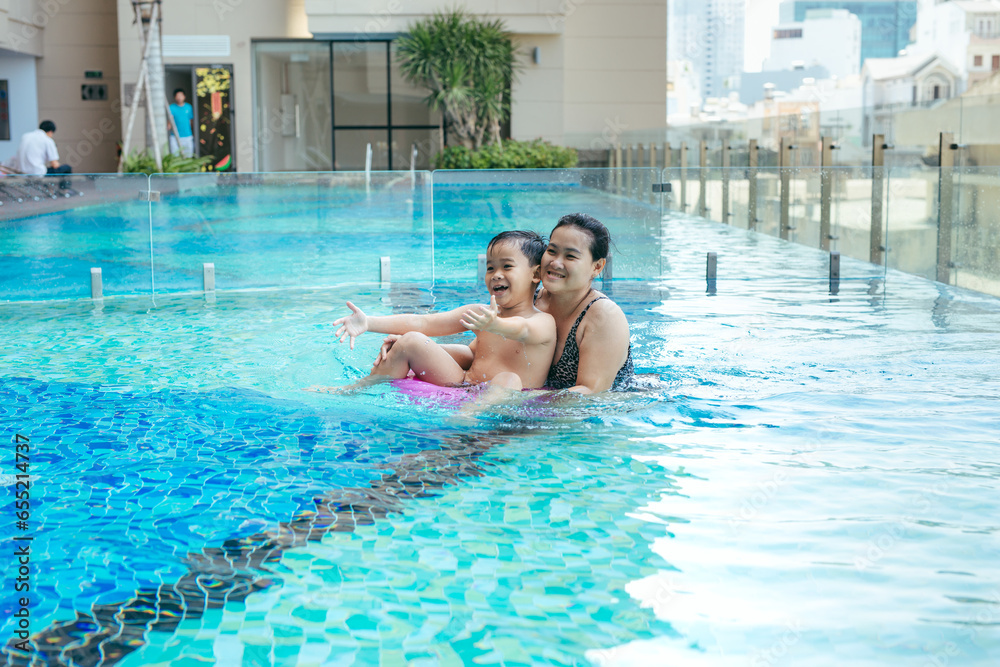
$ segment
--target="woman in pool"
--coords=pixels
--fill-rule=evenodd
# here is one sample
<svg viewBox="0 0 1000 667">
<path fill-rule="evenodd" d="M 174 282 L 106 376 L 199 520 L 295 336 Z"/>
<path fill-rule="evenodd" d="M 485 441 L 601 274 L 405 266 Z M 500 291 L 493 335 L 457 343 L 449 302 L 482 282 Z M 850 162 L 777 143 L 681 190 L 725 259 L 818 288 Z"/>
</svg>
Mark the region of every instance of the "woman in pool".
<svg viewBox="0 0 1000 667">
<path fill-rule="evenodd" d="M 549 242 L 541 261 L 542 288 L 536 297 L 535 306 L 555 318 L 557 333 L 554 362 L 549 372 L 546 386 L 553 389 L 564 389 L 583 394 L 626 390 L 631 386 L 634 376 L 627 320 L 619 305 L 592 287 L 593 280 L 599 276 L 607 262 L 611 240 L 608 230 L 601 222 L 586 214 L 576 213 L 561 217 L 551 234 Z M 466 369 L 472 362 L 472 351 L 465 345 L 443 346 Z M 384 359 L 396 337 L 388 337 L 375 361 L 376 366 Z"/>
</svg>

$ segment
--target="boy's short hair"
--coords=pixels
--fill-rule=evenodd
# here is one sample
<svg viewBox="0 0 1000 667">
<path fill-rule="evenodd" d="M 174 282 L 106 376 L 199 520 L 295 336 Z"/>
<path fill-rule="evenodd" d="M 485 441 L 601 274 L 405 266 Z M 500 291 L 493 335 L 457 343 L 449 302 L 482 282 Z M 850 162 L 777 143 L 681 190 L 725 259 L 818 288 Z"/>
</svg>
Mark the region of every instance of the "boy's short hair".
<svg viewBox="0 0 1000 667">
<path fill-rule="evenodd" d="M 530 267 L 539 265 L 546 247 L 544 239 L 538 234 L 529 230 L 513 230 L 502 232 L 494 237 L 487 246 L 487 252 L 496 244 L 507 243 L 516 246 L 528 260 Z"/>
<path fill-rule="evenodd" d="M 47 133 L 56 131 L 56 126 L 54 122 L 50 120 L 44 120 L 40 123 L 39 127 L 42 131 Z"/>
<path fill-rule="evenodd" d="M 186 91 L 182 88 L 178 88 L 174 90 L 173 95 L 175 98 L 178 93 L 184 93 L 186 98 Z"/>
</svg>

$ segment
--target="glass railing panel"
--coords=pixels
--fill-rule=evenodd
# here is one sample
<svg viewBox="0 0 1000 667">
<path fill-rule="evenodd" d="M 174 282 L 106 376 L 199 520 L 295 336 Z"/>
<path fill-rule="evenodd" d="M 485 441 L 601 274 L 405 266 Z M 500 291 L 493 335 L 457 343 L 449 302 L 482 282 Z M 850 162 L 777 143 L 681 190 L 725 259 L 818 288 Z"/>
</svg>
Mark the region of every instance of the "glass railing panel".
<svg viewBox="0 0 1000 667">
<path fill-rule="evenodd" d="M 755 231 L 771 236 L 778 237 L 780 232 L 781 206 L 781 178 L 779 172 L 776 168 L 759 168 L 757 172 L 757 217 Z"/>
<path fill-rule="evenodd" d="M 967 167 L 944 170 L 943 177 L 950 177 L 954 200 L 952 221 L 953 227 L 949 283 L 989 294 L 1000 296 L 1000 221 L 996 213 L 1000 208 L 1000 167 Z"/>
<path fill-rule="evenodd" d="M 143 198 L 148 189 L 148 177 L 143 174 L 122 175 L 74 175 L 58 177 L 6 176 L 0 178 L 0 301 L 38 300 L 89 297 L 96 293 L 107 296 L 150 293 L 150 266 L 149 203 Z M 92 277 L 92 269 L 100 269 L 99 281 Z"/>
<path fill-rule="evenodd" d="M 786 238 L 794 242 L 814 248 L 819 248 L 819 231 L 821 212 L 821 171 L 817 168 L 800 167 L 789 169 L 790 177 L 788 181 L 789 193 L 789 220 Z"/>
<path fill-rule="evenodd" d="M 859 260 L 870 261 L 873 180 L 871 167 L 833 167 L 828 170 L 831 201 L 830 206 L 830 230 L 829 249 Z"/>
<path fill-rule="evenodd" d="M 461 281 L 477 279 L 477 256 L 485 253 L 488 241 L 499 232 L 512 229 L 531 229 L 546 237 L 561 217 L 570 213 L 581 212 L 594 216 L 609 228 L 617 250 L 613 250 L 613 275 L 615 279 L 646 279 L 660 276 L 660 204 L 652 189 L 653 183 L 659 181 L 659 170 L 648 168 L 627 169 L 497 170 L 438 170 L 434 172 L 435 261 L 437 279 Z M 469 220 L 479 221 L 470 227 Z"/>
<path fill-rule="evenodd" d="M 740 229 L 749 229 L 750 225 L 749 217 L 751 209 L 749 204 L 751 187 L 750 173 L 748 167 L 733 167 L 723 174 L 723 185 L 728 188 L 728 198 L 729 206 L 725 220 L 729 224 Z"/>
<path fill-rule="evenodd" d="M 380 257 L 389 257 L 392 282 L 431 282 L 433 278 L 433 239 L 432 196 L 429 172 L 372 172 L 368 177 L 363 172 L 283 173 L 153 175 L 150 188 L 160 193 L 152 214 L 155 289 L 159 292 L 195 291 L 204 289 L 204 264 L 213 263 L 216 290 L 285 287 L 323 287 L 344 283 L 373 283 L 382 280 Z"/>
<path fill-rule="evenodd" d="M 939 168 L 922 165 L 910 167 L 895 167 L 889 170 L 886 181 L 885 259 L 887 267 L 931 279 L 936 279 L 936 268 Z"/>
<path fill-rule="evenodd" d="M 703 198 L 705 210 L 700 217 L 717 222 L 726 222 L 726 217 L 723 208 L 723 174 L 721 169 L 716 168 L 699 169 L 699 203 Z"/>
</svg>

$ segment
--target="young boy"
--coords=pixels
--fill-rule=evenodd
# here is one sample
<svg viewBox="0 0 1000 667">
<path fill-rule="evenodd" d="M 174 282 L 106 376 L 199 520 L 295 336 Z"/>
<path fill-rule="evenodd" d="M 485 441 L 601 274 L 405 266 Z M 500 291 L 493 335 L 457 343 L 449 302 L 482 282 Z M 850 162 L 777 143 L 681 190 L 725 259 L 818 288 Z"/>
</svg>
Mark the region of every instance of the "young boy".
<svg viewBox="0 0 1000 667">
<path fill-rule="evenodd" d="M 367 331 L 390 334 L 404 334 L 390 349 L 387 356 L 372 372 L 372 376 L 405 378 L 411 370 L 417 378 L 439 386 L 489 382 L 494 386 L 517 390 L 543 387 L 553 357 L 556 340 L 555 321 L 551 316 L 536 309 L 533 304 L 535 289 L 540 280 L 540 261 L 546 245 L 539 235 L 529 231 L 508 231 L 495 236 L 488 245 L 485 283 L 491 294 L 490 305 L 465 306 L 440 314 L 368 317 L 350 301 L 346 304 L 354 313 L 334 321 L 341 342 L 349 338 L 352 350 L 356 337 Z M 427 337 L 455 334 L 465 330 L 475 330 L 477 339 L 470 344 L 474 356 L 471 367 L 466 372 L 443 348 Z"/>
</svg>

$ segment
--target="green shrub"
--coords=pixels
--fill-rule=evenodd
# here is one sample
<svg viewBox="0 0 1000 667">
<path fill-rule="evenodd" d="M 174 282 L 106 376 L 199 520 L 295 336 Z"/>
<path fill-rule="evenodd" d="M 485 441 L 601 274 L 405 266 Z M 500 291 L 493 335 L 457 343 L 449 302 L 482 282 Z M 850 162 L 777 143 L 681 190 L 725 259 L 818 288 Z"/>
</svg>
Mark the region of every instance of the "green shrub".
<svg viewBox="0 0 1000 667">
<path fill-rule="evenodd" d="M 552 145 L 539 139 L 531 141 L 504 140 L 502 145 L 492 144 L 475 151 L 462 146 L 450 146 L 436 156 L 435 165 L 436 169 L 521 169 L 544 168 L 571 168 L 577 166 L 578 158 L 576 149 Z"/>
<path fill-rule="evenodd" d="M 167 152 L 162 153 L 162 170 L 157 170 L 152 150 L 144 149 L 142 151 L 134 150 L 124 159 L 123 168 L 124 173 L 144 173 L 148 175 L 156 173 L 191 173 L 200 172 L 213 160 L 211 156 L 197 158 L 184 156 Z"/>
</svg>

